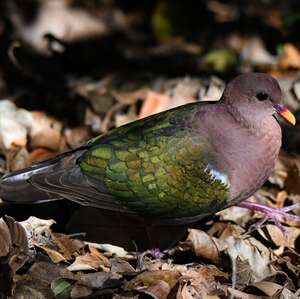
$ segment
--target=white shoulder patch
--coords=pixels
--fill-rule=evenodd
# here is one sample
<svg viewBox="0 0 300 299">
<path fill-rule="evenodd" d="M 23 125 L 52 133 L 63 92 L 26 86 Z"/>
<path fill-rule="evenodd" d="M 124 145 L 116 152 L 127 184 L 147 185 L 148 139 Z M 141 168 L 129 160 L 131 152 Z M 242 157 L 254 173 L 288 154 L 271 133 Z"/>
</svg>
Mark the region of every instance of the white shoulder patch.
<svg viewBox="0 0 300 299">
<path fill-rule="evenodd" d="M 228 186 L 230 186 L 230 182 L 227 175 L 226 174 L 219 171 L 215 169 L 214 169 L 209 163 L 205 169 L 205 171 L 211 175 L 214 179 L 220 181 L 223 185 Z"/>
</svg>

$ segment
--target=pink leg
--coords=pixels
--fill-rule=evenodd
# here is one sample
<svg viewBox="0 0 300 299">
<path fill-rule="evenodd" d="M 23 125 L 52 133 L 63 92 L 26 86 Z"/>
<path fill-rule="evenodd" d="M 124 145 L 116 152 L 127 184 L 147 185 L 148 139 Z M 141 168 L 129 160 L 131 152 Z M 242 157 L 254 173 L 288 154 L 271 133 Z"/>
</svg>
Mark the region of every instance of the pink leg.
<svg viewBox="0 0 300 299">
<path fill-rule="evenodd" d="M 296 204 L 281 208 L 274 208 L 270 207 L 260 204 L 248 201 L 241 201 L 237 206 L 244 208 L 246 208 L 260 212 L 264 214 L 264 218 L 259 221 L 250 227 L 250 231 L 256 230 L 257 229 L 261 227 L 263 223 L 270 219 L 273 220 L 276 225 L 284 232 L 285 232 L 284 226 L 279 222 L 285 219 L 287 220 L 298 221 L 300 222 L 300 216 L 289 214 L 288 212 L 296 208 L 300 208 L 300 204 Z"/>
</svg>

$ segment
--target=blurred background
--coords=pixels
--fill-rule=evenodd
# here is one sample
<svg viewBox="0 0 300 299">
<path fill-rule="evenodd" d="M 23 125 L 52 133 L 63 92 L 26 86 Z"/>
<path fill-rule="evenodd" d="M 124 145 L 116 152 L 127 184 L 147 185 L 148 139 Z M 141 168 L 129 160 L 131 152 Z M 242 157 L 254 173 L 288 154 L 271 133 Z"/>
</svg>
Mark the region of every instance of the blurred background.
<svg viewBox="0 0 300 299">
<path fill-rule="evenodd" d="M 91 138 L 112 128 L 176 106 L 199 100 L 218 100 L 226 83 L 239 73 L 251 71 L 267 72 L 277 78 L 284 92 L 284 100 L 291 110 L 300 118 L 300 41 L 299 37 L 300 15 L 300 3 L 296 0 L 274 1 L 268 0 L 210 1 L 190 0 L 185 1 L 169 0 L 144 1 L 138 0 L 89 0 L 1 0 L 0 5 L 0 169 L 2 174 L 29 166 L 34 162 L 53 156 L 63 151 L 77 147 Z M 284 128 L 284 150 L 274 175 L 266 186 L 269 198 L 275 198 L 279 191 L 287 192 L 284 200 L 299 202 L 300 160 L 295 156 L 300 150 L 300 125 L 293 128 Z M 75 204 L 62 202 L 56 204 L 35 206 L 1 208 L 1 214 L 6 213 L 23 220 L 31 214 L 46 218 L 54 217 L 62 228 L 78 208 Z"/>
</svg>

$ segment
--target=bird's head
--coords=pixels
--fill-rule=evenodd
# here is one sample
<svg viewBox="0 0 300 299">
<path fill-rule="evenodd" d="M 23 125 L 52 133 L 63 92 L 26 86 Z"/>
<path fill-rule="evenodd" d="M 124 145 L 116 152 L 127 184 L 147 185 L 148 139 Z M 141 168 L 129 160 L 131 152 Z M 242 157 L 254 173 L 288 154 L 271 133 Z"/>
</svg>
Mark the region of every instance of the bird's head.
<svg viewBox="0 0 300 299">
<path fill-rule="evenodd" d="M 295 125 L 296 121 L 294 116 L 282 102 L 282 93 L 279 85 L 277 81 L 269 75 L 261 73 L 245 73 L 237 77 L 228 84 L 224 92 L 223 101 L 229 105 L 232 109 L 233 113 L 239 113 L 243 118 L 256 117 L 264 117 L 270 115 L 278 114 L 280 116 L 287 122 L 292 125 Z"/>
</svg>

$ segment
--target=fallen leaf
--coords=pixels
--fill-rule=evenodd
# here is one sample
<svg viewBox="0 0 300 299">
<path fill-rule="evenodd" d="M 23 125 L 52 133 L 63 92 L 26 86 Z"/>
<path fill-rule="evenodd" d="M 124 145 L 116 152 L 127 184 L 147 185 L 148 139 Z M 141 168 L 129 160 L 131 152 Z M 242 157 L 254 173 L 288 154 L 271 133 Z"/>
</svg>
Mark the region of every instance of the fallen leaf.
<svg viewBox="0 0 300 299">
<path fill-rule="evenodd" d="M 32 148 L 37 148 L 42 147 L 50 149 L 55 151 L 59 150 L 61 139 L 62 124 L 54 118 L 48 116 L 44 113 L 36 111 L 32 113 L 33 121 L 30 132 L 31 141 L 30 144 Z"/>
<path fill-rule="evenodd" d="M 180 286 L 177 292 L 176 299 L 202 299 L 203 297 L 199 294 L 198 293 L 192 285 L 188 285 L 186 282 L 183 286 Z"/>
<path fill-rule="evenodd" d="M 233 296 L 235 297 L 233 298 L 246 299 L 261 299 L 261 296 L 259 296 L 248 294 L 244 292 L 231 288 L 228 288 L 229 293 Z"/>
<path fill-rule="evenodd" d="M 241 58 L 243 62 L 251 65 L 258 66 L 273 65 L 277 63 L 277 57 L 273 56 L 268 52 L 262 39 L 258 37 L 252 37 L 254 38 L 249 38 L 244 40 L 240 54 Z"/>
<path fill-rule="evenodd" d="M 51 237 L 51 233 L 50 226 L 54 224 L 56 222 L 55 221 L 51 219 L 49 220 L 45 220 L 32 216 L 27 219 L 27 220 L 20 222 L 20 223 L 24 228 L 28 237 L 28 240 L 29 248 L 33 248 L 35 244 L 39 245 L 43 245 L 48 243 Z"/>
<path fill-rule="evenodd" d="M 157 285 L 158 281 L 162 281 L 166 282 L 169 286 L 170 290 L 175 286 L 180 275 L 178 272 L 174 271 L 167 271 L 159 270 L 157 271 L 146 271 L 141 273 L 135 277 L 135 278 L 128 282 L 127 287 L 130 289 L 138 290 L 142 288 L 147 288 L 152 285 Z"/>
<path fill-rule="evenodd" d="M 160 280 L 155 283 L 150 285 L 149 286 L 144 288 L 142 287 L 138 289 L 137 290 L 151 296 L 152 298 L 157 299 L 166 299 L 168 296 L 171 290 L 169 284 L 166 282 L 162 280 Z"/>
<path fill-rule="evenodd" d="M 31 162 L 30 156 L 27 149 L 24 147 L 19 147 L 17 148 L 12 148 L 6 151 L 6 158 L 7 168 L 11 171 L 16 171 L 30 166 L 32 161 Z"/>
<path fill-rule="evenodd" d="M 75 282 L 64 278 L 59 278 L 51 282 L 51 286 L 50 286 L 52 291 L 53 291 L 55 297 L 59 296 L 63 296 L 61 295 L 66 294 L 69 292 L 70 292 L 72 284 Z"/>
<path fill-rule="evenodd" d="M 105 257 L 102 253 L 97 250 L 97 248 L 91 245 L 89 245 L 89 249 L 91 254 L 97 257 L 98 257 L 98 258 L 104 266 L 108 267 L 112 266 L 111 265 L 107 257 Z"/>
<path fill-rule="evenodd" d="M 273 241 L 273 243 L 277 246 L 286 246 L 291 248 L 295 248 L 295 242 L 300 235 L 300 228 L 292 227 L 285 227 L 285 236 L 278 226 L 270 224 L 266 224 L 265 229 L 267 230 L 267 234 L 266 235 L 262 229 L 259 230 L 260 233 L 265 239 Z"/>
<path fill-rule="evenodd" d="M 170 102 L 170 98 L 166 95 L 162 94 L 152 91 L 148 91 L 146 97 L 139 115 L 139 118 L 144 118 L 150 115 L 161 112 L 169 108 Z"/>
<path fill-rule="evenodd" d="M 111 260 L 110 258 L 111 268 L 111 272 L 116 273 L 134 273 L 136 272 L 134 268 L 126 261 L 120 258 L 112 258 Z"/>
<path fill-rule="evenodd" d="M 235 53 L 231 50 L 227 48 L 223 48 L 225 49 L 218 49 L 209 51 L 203 58 L 203 63 L 208 66 L 210 66 L 213 71 L 218 72 L 223 72 L 227 71 L 232 68 L 237 63 L 237 59 Z"/>
<path fill-rule="evenodd" d="M 77 239 L 73 239 L 66 235 L 56 233 L 52 233 L 52 240 L 54 244 L 56 244 L 60 252 L 64 257 L 68 261 L 72 259 L 75 254 L 79 253 L 81 249 L 83 249 L 85 245 L 83 241 Z"/>
<path fill-rule="evenodd" d="M 5 257 L 9 254 L 12 243 L 10 232 L 8 227 L 3 218 L 0 218 L 0 257 Z"/>
<path fill-rule="evenodd" d="M 77 128 L 71 129 L 69 128 L 65 130 L 64 129 L 64 134 L 66 141 L 66 142 L 71 149 L 77 148 L 78 147 L 84 144 L 91 136 L 91 131 L 89 127 L 79 127 Z"/>
<path fill-rule="evenodd" d="M 107 252 L 109 252 L 119 257 L 124 257 L 129 254 L 128 253 L 128 252 L 124 250 L 124 248 L 117 246 L 109 244 L 100 244 L 89 242 L 85 242 L 85 244 L 94 246 L 94 247 L 99 249 L 100 250 Z"/>
<path fill-rule="evenodd" d="M 78 284 L 91 288 L 95 288 L 99 289 L 104 288 L 112 288 L 120 286 L 123 283 L 119 280 L 122 276 L 116 273 L 108 272 L 110 273 L 104 272 L 97 272 L 95 273 L 90 273 L 81 275 L 78 280 Z"/>
<path fill-rule="evenodd" d="M 26 110 L 17 108 L 15 104 L 8 100 L 0 100 L 0 116 L 1 114 L 0 123 L 0 143 L 2 148 L 9 149 L 13 146 L 17 146 L 22 147 L 26 146 L 27 142 L 27 134 L 32 124 L 33 120 L 32 114 Z"/>
<path fill-rule="evenodd" d="M 187 238 L 185 242 L 181 244 L 181 246 L 190 248 L 196 255 L 196 256 L 204 258 L 214 263 L 218 263 L 220 259 L 220 254 L 218 248 L 213 239 L 213 238 L 203 231 L 194 229 L 189 229 L 188 231 L 189 233 Z"/>
<path fill-rule="evenodd" d="M 283 289 L 283 286 L 280 286 L 280 285 L 273 282 L 267 281 L 260 281 L 262 282 L 257 282 L 253 284 L 252 285 L 257 288 L 263 292 L 267 295 L 271 297 L 278 291 Z"/>
<path fill-rule="evenodd" d="M 42 246 L 36 245 L 36 247 L 40 248 L 43 252 L 47 254 L 53 263 L 56 264 L 62 262 L 67 262 L 67 261 L 64 256 L 57 251 L 46 246 Z"/>
<path fill-rule="evenodd" d="M 214 238 L 214 241 L 219 251 L 227 253 L 231 258 L 234 263 L 238 259 L 242 262 L 247 262 L 249 265 L 249 271 L 251 271 L 251 282 L 255 282 L 263 280 L 263 279 L 276 273 L 275 268 L 271 264 L 274 258 L 271 250 L 266 247 L 256 239 L 251 237 L 246 239 L 230 237 L 222 240 Z"/>
<path fill-rule="evenodd" d="M 77 271 L 92 270 L 96 270 L 100 268 L 102 264 L 102 261 L 96 256 L 92 254 L 88 253 L 85 253 L 87 254 L 81 256 L 77 256 L 75 260 L 67 269 L 70 271 Z"/>
<path fill-rule="evenodd" d="M 29 155 L 30 161 L 34 162 L 38 162 L 44 160 L 45 160 L 58 154 L 59 153 L 48 150 L 44 148 L 35 148 Z"/>
<path fill-rule="evenodd" d="M 282 54 L 279 61 L 279 65 L 283 68 L 285 69 L 292 68 L 296 68 L 296 69 L 300 68 L 300 53 L 298 49 L 292 44 L 290 43 L 285 43 L 282 50 Z"/>
<path fill-rule="evenodd" d="M 76 283 L 73 287 L 70 294 L 71 298 L 85 298 L 92 294 L 92 289 L 88 287 L 80 285 L 81 284 Z"/>
</svg>

